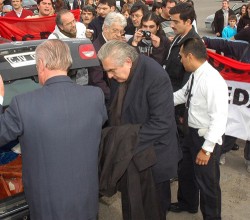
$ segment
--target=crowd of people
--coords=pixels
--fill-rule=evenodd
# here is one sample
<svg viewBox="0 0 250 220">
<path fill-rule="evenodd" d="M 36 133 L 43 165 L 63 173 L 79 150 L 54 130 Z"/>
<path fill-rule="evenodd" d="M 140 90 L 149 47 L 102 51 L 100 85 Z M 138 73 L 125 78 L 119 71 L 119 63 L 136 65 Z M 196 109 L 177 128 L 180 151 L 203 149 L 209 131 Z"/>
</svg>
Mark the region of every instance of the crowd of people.
<svg viewBox="0 0 250 220">
<path fill-rule="evenodd" d="M 80 219 L 93 220 L 97 218 L 98 210 L 98 191 L 102 195 L 110 196 L 120 190 L 122 198 L 123 220 L 166 219 L 167 211 L 197 213 L 199 205 L 204 220 L 220 220 L 221 216 L 220 164 L 225 164 L 225 153 L 235 147 L 236 137 L 225 136 L 228 112 L 228 89 L 225 81 L 217 70 L 208 63 L 206 48 L 210 48 L 234 59 L 249 63 L 250 4 L 242 6 L 241 14 L 237 15 L 229 8 L 229 1 L 223 0 L 221 9 L 216 12 L 214 21 L 216 38 L 200 37 L 196 25 L 196 15 L 193 0 L 156 0 L 150 10 L 143 0 L 120 1 L 120 7 L 112 0 L 74 0 L 72 7 L 67 0 L 37 0 L 38 14 L 34 15 L 31 11 L 22 8 L 22 0 L 0 0 L 0 16 L 26 18 L 36 18 L 56 14 L 54 31 L 50 34 L 47 41 L 38 46 L 35 53 L 39 82 L 43 88 L 14 98 L 10 105 L 0 117 L 0 146 L 18 138 L 22 148 L 24 188 L 32 219 Z M 102 65 L 76 70 L 76 84 L 66 75 L 72 61 L 68 46 L 60 40 L 67 38 L 90 38 Z M 171 203 L 171 180 L 178 177 L 178 203 Z M 247 171 L 250 172 L 250 145 L 247 140 L 245 150 L 245 158 L 247 162 Z M 4 85 L 0 76 L 0 111 L 4 100 Z M 80 9 L 80 21 L 76 20 L 70 9 Z M 244 42 L 236 40 L 248 40 Z"/>
</svg>

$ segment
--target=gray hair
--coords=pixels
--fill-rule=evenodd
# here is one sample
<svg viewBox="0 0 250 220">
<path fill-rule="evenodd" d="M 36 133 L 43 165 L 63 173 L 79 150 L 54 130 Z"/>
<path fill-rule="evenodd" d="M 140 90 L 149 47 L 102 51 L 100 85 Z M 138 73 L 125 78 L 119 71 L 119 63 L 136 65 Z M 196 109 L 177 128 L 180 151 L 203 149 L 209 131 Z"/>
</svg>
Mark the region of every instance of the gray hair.
<svg viewBox="0 0 250 220">
<path fill-rule="evenodd" d="M 121 14 L 116 12 L 110 12 L 105 18 L 102 29 L 104 28 L 104 26 L 110 27 L 113 23 L 119 23 L 124 29 L 127 25 L 127 21 L 125 17 Z"/>
<path fill-rule="evenodd" d="M 131 46 L 125 42 L 116 40 L 112 40 L 110 41 L 109 41 L 102 46 L 98 53 L 98 58 L 102 61 L 109 57 L 111 57 L 115 63 L 119 66 L 122 66 L 127 58 L 129 57 L 133 63 L 136 59 L 137 59 L 139 55 L 135 48 Z"/>
<path fill-rule="evenodd" d="M 68 45 L 64 42 L 60 40 L 56 39 L 49 39 L 38 45 L 35 51 L 36 62 L 37 64 L 39 60 L 42 60 L 46 68 L 50 70 L 57 70 L 68 71 L 68 70 L 72 64 L 72 59 L 70 49 Z"/>
</svg>

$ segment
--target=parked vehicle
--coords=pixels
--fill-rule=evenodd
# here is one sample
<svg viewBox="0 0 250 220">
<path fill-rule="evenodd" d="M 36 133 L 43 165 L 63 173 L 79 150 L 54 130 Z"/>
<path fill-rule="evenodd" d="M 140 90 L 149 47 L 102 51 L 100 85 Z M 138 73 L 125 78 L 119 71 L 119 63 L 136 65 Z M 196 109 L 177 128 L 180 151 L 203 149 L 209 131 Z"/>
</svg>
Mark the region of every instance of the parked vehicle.
<svg viewBox="0 0 250 220">
<path fill-rule="evenodd" d="M 0 72 L 4 81 L 5 87 L 5 91 L 4 108 L 8 106 L 13 96 L 20 94 L 24 92 L 35 90 L 39 86 L 35 61 L 35 49 L 43 40 L 37 40 L 35 41 L 28 41 L 4 43 L 0 44 Z M 64 39 L 63 41 L 69 45 L 73 59 L 73 63 L 70 69 L 72 73 L 77 69 L 87 68 L 93 66 L 98 66 L 99 64 L 96 53 L 90 39 Z M 29 219 L 29 210 L 25 198 L 24 193 L 20 193 L 1 200 L 0 201 L 0 220 L 18 220 L 20 219 L 25 220 Z"/>
</svg>

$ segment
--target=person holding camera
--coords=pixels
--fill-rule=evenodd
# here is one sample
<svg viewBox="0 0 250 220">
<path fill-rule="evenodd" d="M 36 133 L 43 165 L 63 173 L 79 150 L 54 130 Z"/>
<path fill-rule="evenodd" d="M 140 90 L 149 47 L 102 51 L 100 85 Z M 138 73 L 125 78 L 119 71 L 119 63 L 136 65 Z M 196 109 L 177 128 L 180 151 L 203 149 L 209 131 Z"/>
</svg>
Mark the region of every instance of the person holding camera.
<svg viewBox="0 0 250 220">
<path fill-rule="evenodd" d="M 161 65 L 163 65 L 164 60 L 165 60 L 170 47 L 170 42 L 166 37 L 163 31 L 162 31 L 159 17 L 154 13 L 149 13 L 145 15 L 144 15 L 141 21 L 141 28 L 138 29 L 135 33 L 133 37 L 127 42 L 131 45 L 136 48 L 139 53 L 144 54 L 148 56 L 153 58 L 155 60 Z"/>
</svg>

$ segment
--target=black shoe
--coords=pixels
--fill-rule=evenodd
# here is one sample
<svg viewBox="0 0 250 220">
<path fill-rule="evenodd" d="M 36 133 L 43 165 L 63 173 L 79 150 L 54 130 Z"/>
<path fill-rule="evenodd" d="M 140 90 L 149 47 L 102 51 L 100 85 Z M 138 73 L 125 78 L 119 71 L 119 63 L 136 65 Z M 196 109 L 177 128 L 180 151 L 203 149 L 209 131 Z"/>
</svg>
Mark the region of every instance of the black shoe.
<svg viewBox="0 0 250 220">
<path fill-rule="evenodd" d="M 239 150 L 239 145 L 235 144 L 234 144 L 232 148 L 232 150 L 236 151 Z"/>
<path fill-rule="evenodd" d="M 194 214 L 198 212 L 198 210 L 193 210 L 181 208 L 178 203 L 178 202 L 174 203 L 171 203 L 169 210 L 170 211 L 177 213 L 179 213 L 183 211 L 186 211 L 190 213 Z"/>
</svg>

